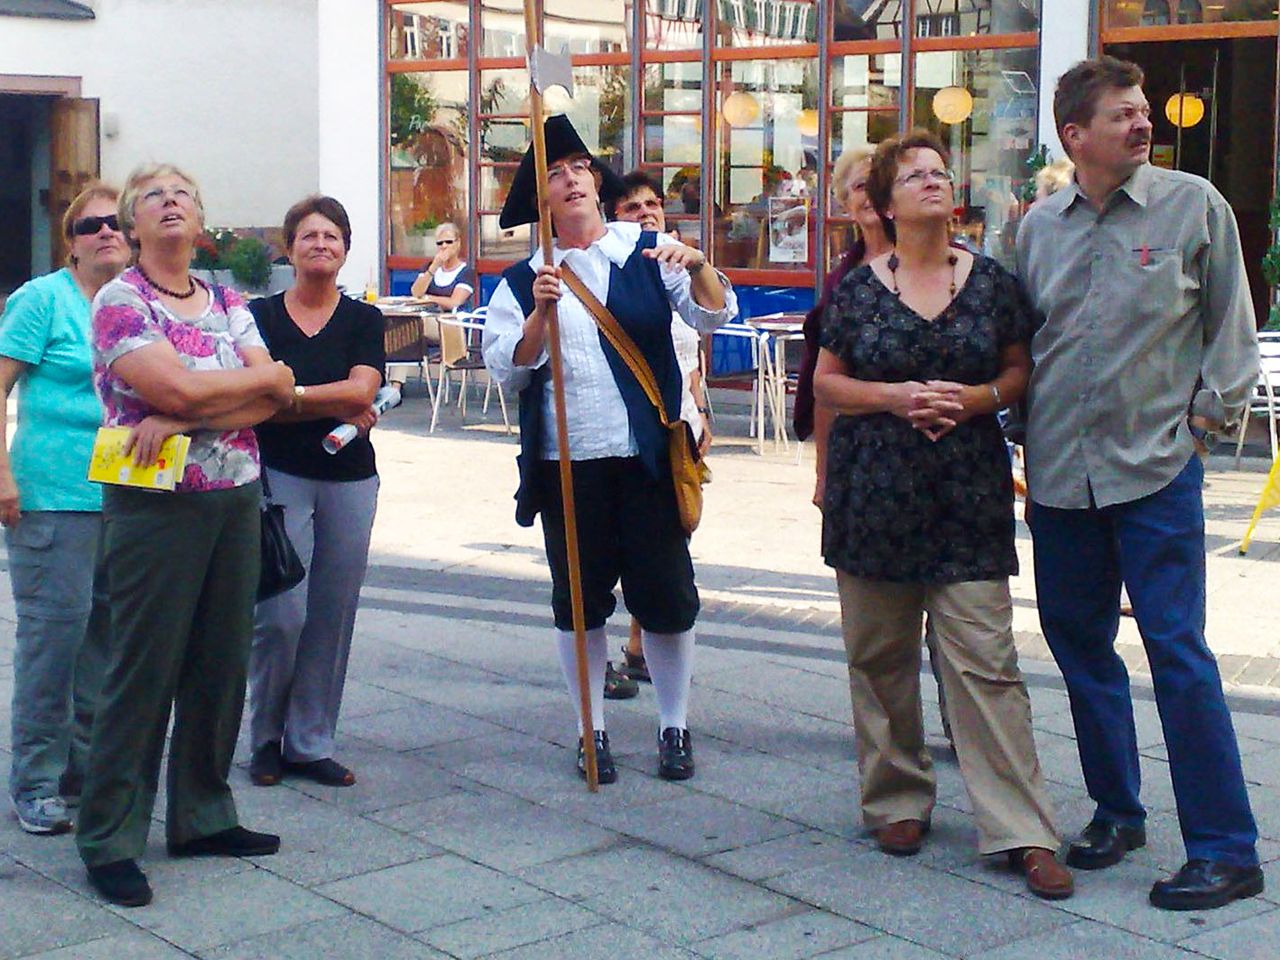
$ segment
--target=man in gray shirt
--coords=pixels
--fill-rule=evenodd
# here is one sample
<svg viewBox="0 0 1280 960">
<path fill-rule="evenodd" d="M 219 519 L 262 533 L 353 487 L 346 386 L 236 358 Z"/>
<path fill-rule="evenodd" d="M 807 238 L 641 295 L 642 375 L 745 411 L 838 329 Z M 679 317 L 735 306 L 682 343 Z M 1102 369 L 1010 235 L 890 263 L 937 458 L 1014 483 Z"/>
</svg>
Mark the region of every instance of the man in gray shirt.
<svg viewBox="0 0 1280 960">
<path fill-rule="evenodd" d="M 1115 649 L 1121 582 L 1126 586 L 1149 655 L 1187 859 L 1179 873 L 1152 886 L 1150 902 L 1165 909 L 1209 909 L 1262 892 L 1254 822 L 1215 658 L 1205 643 L 1205 574 L 1201 463 L 1193 436 L 1235 422 L 1257 379 L 1258 362 L 1255 324 L 1234 215 L 1222 195 L 1202 177 L 1152 167 L 1148 162 L 1152 128 L 1140 67 L 1113 57 L 1080 62 L 1061 77 L 1054 96 L 1055 123 L 1075 168 L 1075 182 L 1034 206 L 1021 225 L 1017 240 L 1019 274 L 1042 320 L 1032 339 L 1034 369 L 1027 396 L 1027 468 L 1040 621 L 1069 691 L 1084 777 L 1096 814 L 1068 850 L 1067 863 L 1082 870 L 1108 867 L 1145 842 L 1145 811 L 1139 799 L 1139 761 L 1127 671 Z"/>
</svg>

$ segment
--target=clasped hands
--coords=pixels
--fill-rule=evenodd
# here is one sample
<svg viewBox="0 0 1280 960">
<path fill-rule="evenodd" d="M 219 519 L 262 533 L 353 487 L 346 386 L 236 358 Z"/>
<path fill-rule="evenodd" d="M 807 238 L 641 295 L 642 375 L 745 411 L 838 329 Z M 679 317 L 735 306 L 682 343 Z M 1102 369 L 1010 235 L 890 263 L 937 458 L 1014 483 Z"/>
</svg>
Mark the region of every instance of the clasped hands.
<svg viewBox="0 0 1280 960">
<path fill-rule="evenodd" d="M 931 380 L 926 382 L 908 381 L 899 385 L 897 401 L 890 412 L 909 421 L 913 427 L 935 442 L 972 416 L 972 412 L 966 408 L 963 398 L 964 384 L 942 380 Z"/>
</svg>

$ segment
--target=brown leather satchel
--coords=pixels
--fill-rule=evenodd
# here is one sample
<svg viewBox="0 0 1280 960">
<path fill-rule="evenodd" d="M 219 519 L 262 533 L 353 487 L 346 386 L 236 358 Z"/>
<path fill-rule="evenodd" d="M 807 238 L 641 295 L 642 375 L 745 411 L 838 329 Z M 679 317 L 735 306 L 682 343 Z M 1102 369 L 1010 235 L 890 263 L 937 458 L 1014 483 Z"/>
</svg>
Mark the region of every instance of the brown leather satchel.
<svg viewBox="0 0 1280 960">
<path fill-rule="evenodd" d="M 712 474 L 700 454 L 690 425 L 682 419 L 671 421 L 668 417 L 655 377 L 640 350 L 614 317 L 567 264 L 560 263 L 561 278 L 592 315 L 600 329 L 622 358 L 657 411 L 660 421 L 669 432 L 669 455 L 673 483 L 682 526 L 687 536 L 692 534 L 700 522 L 703 500 L 702 485 L 710 481 Z"/>
</svg>

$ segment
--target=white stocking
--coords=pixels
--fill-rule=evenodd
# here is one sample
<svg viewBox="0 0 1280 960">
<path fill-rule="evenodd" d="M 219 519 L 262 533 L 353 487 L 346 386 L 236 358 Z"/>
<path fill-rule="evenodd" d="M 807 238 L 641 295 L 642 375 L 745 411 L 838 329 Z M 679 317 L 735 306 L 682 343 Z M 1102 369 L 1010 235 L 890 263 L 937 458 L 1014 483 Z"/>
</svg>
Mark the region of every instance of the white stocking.
<svg viewBox="0 0 1280 960">
<path fill-rule="evenodd" d="M 605 730 L 603 707 L 603 690 L 605 679 L 607 655 L 607 640 L 604 626 L 586 631 L 588 671 L 590 682 L 592 729 Z M 573 631 L 557 631 L 559 657 L 563 674 L 578 720 L 578 730 L 580 737 L 583 732 L 581 713 L 575 635 Z"/>
<path fill-rule="evenodd" d="M 687 714 L 693 662 L 694 633 L 692 629 L 684 632 L 664 634 L 643 630 L 642 635 L 643 649 L 659 710 L 660 730 L 668 727 L 687 728 Z"/>
</svg>

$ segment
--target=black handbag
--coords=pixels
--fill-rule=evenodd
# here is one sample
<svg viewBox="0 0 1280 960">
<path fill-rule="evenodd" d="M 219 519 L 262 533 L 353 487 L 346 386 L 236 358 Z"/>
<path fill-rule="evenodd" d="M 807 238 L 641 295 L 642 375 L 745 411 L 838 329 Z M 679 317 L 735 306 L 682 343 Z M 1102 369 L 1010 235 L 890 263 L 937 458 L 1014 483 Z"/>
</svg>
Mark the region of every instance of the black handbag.
<svg viewBox="0 0 1280 960">
<path fill-rule="evenodd" d="M 285 507 L 272 501 L 265 466 L 261 478 L 263 497 L 261 508 L 261 569 L 257 595 L 258 602 L 272 598 L 296 586 L 305 578 L 307 571 L 285 531 Z"/>
</svg>

